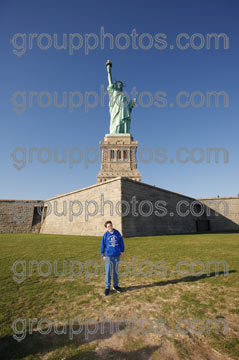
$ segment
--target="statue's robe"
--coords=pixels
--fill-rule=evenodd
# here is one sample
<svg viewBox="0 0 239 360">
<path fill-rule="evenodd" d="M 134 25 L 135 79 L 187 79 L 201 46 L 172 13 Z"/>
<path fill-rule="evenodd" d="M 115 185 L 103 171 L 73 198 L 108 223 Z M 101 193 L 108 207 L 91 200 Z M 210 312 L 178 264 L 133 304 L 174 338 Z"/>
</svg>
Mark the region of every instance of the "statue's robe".
<svg viewBox="0 0 239 360">
<path fill-rule="evenodd" d="M 117 133 L 129 133 L 130 131 L 130 114 L 132 110 L 132 101 L 128 101 L 126 95 L 122 92 L 115 89 L 115 85 L 114 84 L 107 86 L 107 90 L 109 94 L 109 104 L 110 118 L 111 116 L 110 123 L 110 134 Z"/>
</svg>

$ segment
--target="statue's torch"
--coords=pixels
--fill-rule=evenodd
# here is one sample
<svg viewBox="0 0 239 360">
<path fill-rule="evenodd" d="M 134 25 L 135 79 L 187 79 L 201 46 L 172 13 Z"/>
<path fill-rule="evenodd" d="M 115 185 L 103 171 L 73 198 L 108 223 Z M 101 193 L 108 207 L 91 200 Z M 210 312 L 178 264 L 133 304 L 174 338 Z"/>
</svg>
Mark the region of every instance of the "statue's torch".
<svg viewBox="0 0 239 360">
<path fill-rule="evenodd" d="M 109 60 L 107 60 L 106 65 L 107 68 L 109 66 L 112 67 L 112 62 Z"/>
</svg>

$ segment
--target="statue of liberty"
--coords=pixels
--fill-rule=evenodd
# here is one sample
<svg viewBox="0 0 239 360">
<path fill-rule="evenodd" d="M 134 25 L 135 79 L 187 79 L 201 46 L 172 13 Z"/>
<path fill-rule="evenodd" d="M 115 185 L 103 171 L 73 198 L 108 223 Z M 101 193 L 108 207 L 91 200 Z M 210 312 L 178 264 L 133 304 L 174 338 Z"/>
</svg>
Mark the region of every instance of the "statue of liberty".
<svg viewBox="0 0 239 360">
<path fill-rule="evenodd" d="M 132 110 L 136 103 L 136 99 L 128 101 L 126 96 L 123 92 L 123 86 L 124 86 L 122 81 L 118 80 L 114 83 L 112 81 L 111 71 L 112 63 L 109 59 L 106 63 L 106 66 L 108 74 L 108 80 L 109 86 L 108 84 L 107 90 L 109 94 L 109 100 L 110 122 L 110 134 L 130 134 L 130 125 L 131 121 L 130 116 Z"/>
</svg>

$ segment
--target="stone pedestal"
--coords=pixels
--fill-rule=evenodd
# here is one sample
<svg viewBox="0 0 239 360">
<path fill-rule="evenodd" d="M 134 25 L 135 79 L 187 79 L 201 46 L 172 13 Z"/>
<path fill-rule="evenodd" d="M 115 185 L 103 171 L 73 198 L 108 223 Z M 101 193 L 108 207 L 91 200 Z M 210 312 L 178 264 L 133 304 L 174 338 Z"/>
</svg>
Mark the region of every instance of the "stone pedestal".
<svg viewBox="0 0 239 360">
<path fill-rule="evenodd" d="M 120 176 L 141 182 L 141 176 L 137 168 L 136 151 L 137 151 L 138 143 L 137 141 L 133 141 L 132 135 L 128 134 L 119 134 L 115 135 L 109 134 L 105 134 L 104 141 L 100 141 L 101 157 L 101 168 L 98 174 L 97 179 L 97 183 L 101 183 L 106 181 Z"/>
</svg>

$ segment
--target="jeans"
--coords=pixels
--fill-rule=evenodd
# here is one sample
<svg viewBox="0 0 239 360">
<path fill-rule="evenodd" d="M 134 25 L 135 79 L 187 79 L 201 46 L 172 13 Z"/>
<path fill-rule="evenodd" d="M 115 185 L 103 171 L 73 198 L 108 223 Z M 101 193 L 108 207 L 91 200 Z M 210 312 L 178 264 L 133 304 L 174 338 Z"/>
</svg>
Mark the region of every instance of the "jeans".
<svg viewBox="0 0 239 360">
<path fill-rule="evenodd" d="M 106 273 L 105 276 L 105 287 L 106 289 L 110 289 L 111 283 L 111 273 L 113 269 L 113 287 L 119 286 L 118 285 L 118 268 L 119 260 L 120 256 L 110 256 L 112 257 L 106 256 L 105 265 L 105 269 Z"/>
</svg>

